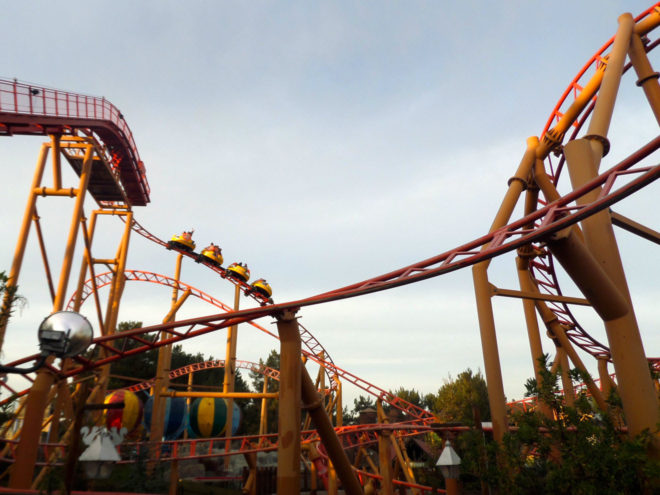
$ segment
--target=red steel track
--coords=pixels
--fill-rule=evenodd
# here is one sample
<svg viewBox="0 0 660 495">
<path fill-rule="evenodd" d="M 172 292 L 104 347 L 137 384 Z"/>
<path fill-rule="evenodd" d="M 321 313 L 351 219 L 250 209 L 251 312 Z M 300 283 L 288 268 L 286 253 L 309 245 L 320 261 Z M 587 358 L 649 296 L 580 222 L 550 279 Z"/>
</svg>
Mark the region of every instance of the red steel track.
<svg viewBox="0 0 660 495">
<path fill-rule="evenodd" d="M 159 442 L 160 448 L 159 460 L 164 462 L 175 460 L 197 460 L 205 458 L 221 457 L 254 452 L 276 451 L 277 447 L 277 433 L 272 434 L 241 436 L 232 437 L 233 448 L 230 452 L 225 449 L 226 437 L 167 441 Z M 446 427 L 405 423 L 354 425 L 336 428 L 336 432 L 345 449 L 352 449 L 375 444 L 378 440 L 378 433 L 382 431 L 391 431 L 402 437 L 412 437 L 435 431 L 467 431 L 469 427 L 458 426 Z M 123 442 L 118 446 L 121 458 L 120 464 L 135 462 L 149 445 L 144 442 Z M 57 443 L 41 443 L 39 447 L 39 459 L 49 459 L 54 454 L 63 460 L 69 445 Z M 319 443 L 321 439 L 315 429 L 301 432 L 301 444 Z M 4 440 L 9 446 L 5 457 L 0 460 L 12 462 L 15 455 L 18 440 Z M 37 464 L 46 465 L 45 461 Z"/>
<path fill-rule="evenodd" d="M 124 275 L 126 281 L 137 281 L 153 283 L 183 290 L 190 290 L 192 295 L 227 312 L 234 311 L 231 307 L 221 301 L 202 291 L 184 282 L 178 281 L 164 275 L 138 270 L 125 270 Z M 301 340 L 310 355 L 325 355 L 325 361 L 333 362 L 327 351 L 317 339 L 303 325 L 299 324 Z M 91 279 L 84 284 L 81 296 L 81 304 L 92 294 L 95 286 L 99 289 L 112 283 L 113 272 L 106 272 L 96 275 L 94 283 Z M 279 339 L 276 334 L 253 322 L 248 322 L 252 326 L 273 337 Z M 72 310 L 77 294 L 73 293 L 66 308 Z M 231 277 L 226 278 L 235 283 L 245 284 Z M 212 269 L 218 268 L 212 265 L 205 265 Z"/>
<path fill-rule="evenodd" d="M 546 134 L 553 124 L 559 122 L 567 109 L 575 100 L 588 81 L 588 75 L 602 67 L 607 49 L 612 45 L 614 38 L 610 38 L 591 58 L 578 73 L 565 90 L 552 112 L 545 125 L 542 136 Z M 588 334 L 573 315 L 568 304 L 548 301 L 548 305 L 560 322 L 566 329 L 567 337 L 576 345 L 596 358 L 611 360 L 610 350 L 607 346 L 599 342 Z M 530 265 L 531 271 L 542 293 L 561 296 L 562 294 L 557 278 L 551 253 L 547 250 L 543 250 L 544 256 L 535 259 Z M 546 172 L 557 187 L 565 162 L 565 156 L 561 154 L 556 165 L 553 161 L 553 154 L 548 154 L 545 163 Z M 595 98 L 572 126 L 572 130 L 569 140 L 575 139 L 595 108 Z M 647 39 L 645 48 L 648 53 L 660 44 L 660 39 L 651 40 Z M 635 19 L 638 22 L 658 9 L 658 5 L 650 8 Z M 656 369 L 660 369 L 660 357 L 650 359 Z M 623 69 L 624 74 L 631 68 L 632 64 L 628 62 Z M 545 206 L 545 202 L 539 197 L 539 206 Z"/>
<path fill-rule="evenodd" d="M 227 312 L 232 312 L 232 308 L 221 301 L 198 289 L 184 282 L 175 280 L 167 276 L 145 271 L 131 270 L 125 270 L 124 275 L 126 281 L 137 281 L 153 283 L 166 286 L 172 288 L 176 287 L 181 290 L 189 290 L 192 295 Z M 318 356 L 324 356 L 322 363 L 327 365 L 325 369 L 329 379 L 330 389 L 334 391 L 337 387 L 336 374 L 329 373 L 334 367 L 334 363 L 331 357 L 322 345 L 303 325 L 299 323 L 299 330 L 302 344 L 308 349 L 302 352 L 310 359 L 319 360 Z M 113 272 L 106 272 L 96 275 L 94 283 L 90 280 L 86 281 L 82 291 L 80 303 L 83 304 L 87 298 L 93 294 L 94 288 L 99 289 L 112 284 Z M 19 391 L 4 382 L 0 382 L 0 386 L 10 391 L 11 396 L 0 401 L 1 405 L 29 393 L 29 388 Z M 253 321 L 248 321 L 247 323 L 274 338 L 279 340 L 279 336 Z M 77 293 L 73 293 L 67 305 L 67 310 L 71 310 L 77 297 Z M 32 383 L 33 379 L 28 375 L 17 375 L 21 377 Z"/>
<path fill-rule="evenodd" d="M 240 288 L 244 295 L 252 298 L 261 305 L 272 304 L 272 300 L 269 300 L 259 293 L 252 290 L 251 286 L 245 282 L 229 275 L 227 271 L 222 267 L 217 266 L 208 261 L 202 260 L 198 262 L 196 253 L 169 247 L 167 242 L 152 234 L 134 219 L 131 225 L 132 230 L 149 240 L 168 249 L 172 249 L 179 253 L 204 265 L 208 268 L 219 274 L 223 278 Z M 124 221 L 124 217 L 120 218 Z"/>
<path fill-rule="evenodd" d="M 653 154 L 660 144 L 656 138 L 630 156 L 580 189 L 569 193 L 553 203 L 543 205 L 535 212 L 492 233 L 439 255 L 368 280 L 301 300 L 259 308 L 157 325 L 134 331 L 129 337 L 144 345 L 131 351 L 132 355 L 155 347 L 187 339 L 238 323 L 277 313 L 285 309 L 298 309 L 305 306 L 353 297 L 413 283 L 437 276 L 487 260 L 526 245 L 542 243 L 548 236 L 567 226 L 572 225 L 628 196 L 657 179 L 660 173 L 657 165 L 639 165 L 643 160 Z M 29 123 L 26 128 L 41 129 L 39 122 L 44 113 L 61 126 L 75 128 L 77 120 L 64 116 L 55 118 L 44 102 L 40 115 L 33 106 L 18 106 L 19 95 L 31 101 L 31 86 L 5 82 L 5 93 L 14 95 L 14 106 L 4 101 L 9 99 L 4 96 L 0 117 L 12 121 L 10 110 L 23 110 L 18 115 Z M 577 323 L 565 305 L 552 305 L 560 321 L 569 323 L 571 337 L 578 346 L 595 355 L 609 355 L 607 348 L 590 337 Z M 606 50 L 611 44 L 611 39 L 590 60 L 571 83 L 553 111 L 543 132 L 545 137 L 552 122 L 564 116 L 563 107 L 571 96 L 576 97 L 582 86 L 578 83 L 591 66 L 603 60 Z M 110 342 L 118 336 L 96 338 L 94 344 L 97 349 L 106 347 L 111 356 L 95 362 L 79 358 L 80 366 L 66 372 L 66 376 L 119 359 L 127 354 L 112 349 Z M 541 262 L 535 264 L 537 279 L 544 289 L 560 293 L 551 257 L 546 265 Z M 596 201 L 578 208 L 571 203 L 591 189 L 602 186 L 602 192 Z M 158 343 L 144 343 L 140 335 L 165 331 L 174 335 Z M 136 222 L 132 227 L 142 235 L 166 247 L 164 242 L 151 234 Z M 83 97 L 50 91 L 67 96 L 64 101 L 88 101 Z M 657 14 L 654 6 L 636 18 L 638 22 L 648 16 Z M 551 163 L 548 149 L 544 156 L 548 159 L 550 175 L 556 179 L 558 175 Z M 589 113 L 587 109 L 574 124 L 578 129 Z M 70 114 L 74 107 L 80 115 L 80 103 L 65 106 Z M 615 183 L 623 182 L 622 178 L 629 181 L 615 190 Z M 15 363 L 31 361 L 31 356 Z M 652 361 L 657 368 L 659 361 L 655 357 Z M 42 99 L 46 100 L 47 91 L 41 87 L 44 91 Z M 657 43 L 648 43 L 649 49 Z M 224 275 L 222 269 L 217 269 L 219 274 Z M 14 129 L 10 124 L 6 129 Z M 123 333 L 122 338 L 130 335 Z"/>
<path fill-rule="evenodd" d="M 51 364 L 50 369 L 63 379 L 129 356 L 213 332 L 232 325 L 249 322 L 261 329 L 253 320 L 267 316 L 277 316 L 286 310 L 295 311 L 307 306 L 360 296 L 422 281 L 483 262 L 525 246 L 534 246 L 543 254 L 532 263 L 533 272 L 540 289 L 548 295 L 561 295 L 553 260 L 542 244 L 553 234 L 613 205 L 660 178 L 660 163 L 657 152 L 660 145 L 660 135 L 656 137 L 582 187 L 550 203 L 540 200 L 536 211 L 493 232 L 438 255 L 370 279 L 300 300 L 268 305 L 238 311 L 233 311 L 222 306 L 227 312 L 142 328 L 94 339 L 90 353 L 85 357 L 76 357 L 67 369 Z M 107 101 L 0 79 L 0 132 L 7 134 L 40 134 L 81 132 L 99 139 L 109 150 L 111 161 L 132 204 L 145 205 L 149 200 L 149 190 L 144 170 L 130 132 L 118 110 Z M 553 148 L 552 124 L 560 121 L 585 87 L 584 79 L 606 61 L 611 39 L 589 61 L 570 84 L 553 110 L 541 134 L 546 172 L 557 185 L 563 165 L 563 158 L 555 164 L 550 154 Z M 410 426 L 410 434 L 426 433 L 435 419 L 432 414 L 364 381 L 309 352 L 308 358 L 345 380 L 400 409 L 419 424 Z M 609 348 L 593 338 L 578 324 L 567 304 L 549 302 L 549 306 L 568 330 L 568 336 L 577 346 L 594 356 L 609 358 Z M 223 455 L 224 447 L 213 448 L 214 439 L 173 441 L 161 460 L 188 459 Z M 384 426 L 362 428 L 351 427 L 336 429 L 346 448 L 370 442 L 369 432 Z M 262 437 L 237 437 L 244 452 L 276 449 L 274 440 Z M 593 100 L 570 125 L 574 128 L 569 139 L 574 139 L 593 111 Z M 168 245 L 134 221 L 133 230 L 164 247 Z M 600 190 L 598 197 L 589 203 L 576 207 L 576 200 L 595 188 Z M 636 18 L 639 26 L 648 17 L 660 15 L 658 3 Z M 223 277 L 233 282 L 249 295 L 249 286 L 226 276 L 224 269 L 207 265 Z M 316 432 L 304 432 L 302 442 L 315 442 L 319 440 Z M 646 51 L 652 50 L 660 41 L 646 38 Z M 35 355 L 13 362 L 10 366 L 17 366 L 36 359 Z M 660 358 L 648 359 L 656 370 L 660 370 Z M 41 445 L 41 449 L 58 449 L 64 446 Z M 127 444 L 121 448 L 138 449 L 144 446 Z M 390 425 L 398 431 L 407 430 L 401 425 Z M 131 341 L 131 346 L 119 345 Z"/>
<path fill-rule="evenodd" d="M 174 370 L 169 373 L 169 379 L 172 380 L 196 372 L 210 369 L 225 368 L 225 360 L 210 360 L 192 364 Z M 240 360 L 235 360 L 235 368 L 244 369 L 261 374 L 275 380 L 279 381 L 280 371 L 263 364 Z M 155 378 L 150 380 L 121 388 L 133 392 L 137 392 L 147 390 L 153 386 Z"/>
<path fill-rule="evenodd" d="M 99 337 L 93 340 L 91 358 L 75 357 L 76 364 L 65 371 L 55 365 L 50 368 L 63 377 L 73 376 L 83 371 L 101 366 L 124 357 L 199 336 L 233 325 L 242 323 L 266 316 L 276 315 L 284 310 L 295 310 L 308 306 L 359 296 L 421 281 L 473 265 L 506 253 L 526 245 L 539 243 L 557 231 L 572 225 L 612 205 L 637 191 L 660 177 L 660 164 L 640 164 L 658 150 L 660 146 L 660 136 L 655 138 L 615 166 L 600 175 L 582 187 L 524 217 L 480 238 L 439 255 L 371 279 L 304 299 L 262 307 L 183 320 L 132 330 L 115 335 Z M 577 198 L 598 187 L 602 188 L 600 195 L 593 202 L 577 207 L 574 203 Z M 131 339 L 138 347 L 126 351 L 114 348 L 112 344 L 120 339 Z M 10 364 L 15 366 L 37 359 L 35 354 Z M 155 333 L 157 342 L 151 342 L 143 337 Z M 99 359 L 101 348 L 107 352 L 107 356 Z M 657 366 L 659 361 L 655 358 L 651 361 Z M 161 333 L 167 333 L 166 337 L 161 340 Z M 619 188 L 614 186 L 625 181 Z"/>
</svg>

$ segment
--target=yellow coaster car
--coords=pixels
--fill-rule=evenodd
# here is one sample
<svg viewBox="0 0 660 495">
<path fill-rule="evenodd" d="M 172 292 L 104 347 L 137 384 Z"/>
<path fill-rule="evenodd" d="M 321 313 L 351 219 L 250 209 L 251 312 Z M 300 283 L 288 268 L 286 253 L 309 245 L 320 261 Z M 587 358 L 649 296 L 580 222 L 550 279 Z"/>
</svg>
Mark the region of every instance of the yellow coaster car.
<svg viewBox="0 0 660 495">
<path fill-rule="evenodd" d="M 228 275 L 244 282 L 248 281 L 250 277 L 250 272 L 247 265 L 239 262 L 240 263 L 231 263 L 226 270 Z"/>
<path fill-rule="evenodd" d="M 271 286 L 267 283 L 265 279 L 262 278 L 255 281 L 251 286 L 253 291 L 258 294 L 262 296 L 266 299 L 270 299 L 272 295 L 272 290 Z"/>
<path fill-rule="evenodd" d="M 222 253 L 220 248 L 212 243 L 211 245 L 203 249 L 196 259 L 197 262 L 206 262 L 218 267 L 222 267 L 223 259 Z"/>
<path fill-rule="evenodd" d="M 174 235 L 168 243 L 168 247 L 171 248 L 178 249 L 189 252 L 193 252 L 196 246 L 192 239 L 192 235 L 193 231 L 188 232 L 184 232 L 180 235 Z"/>
</svg>

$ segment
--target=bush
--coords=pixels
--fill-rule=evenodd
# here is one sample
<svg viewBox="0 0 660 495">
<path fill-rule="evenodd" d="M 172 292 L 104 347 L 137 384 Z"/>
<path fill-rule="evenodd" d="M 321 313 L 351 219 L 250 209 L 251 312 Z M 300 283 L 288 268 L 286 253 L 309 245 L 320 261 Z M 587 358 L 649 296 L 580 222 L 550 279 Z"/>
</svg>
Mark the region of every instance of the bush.
<svg viewBox="0 0 660 495">
<path fill-rule="evenodd" d="M 463 462 L 462 467 L 467 481 L 471 477 L 477 477 L 502 493 L 519 494 L 621 494 L 660 493 L 660 461 L 649 456 L 648 451 L 653 433 L 646 431 L 635 437 L 629 437 L 620 428 L 621 411 L 615 394 L 608 399 L 609 409 L 606 413 L 597 410 L 588 396 L 583 392 L 577 397 L 573 407 L 567 407 L 557 387 L 558 372 L 551 374 L 544 359 L 541 385 L 532 380 L 527 383 L 528 393 L 550 408 L 553 417 L 549 418 L 536 411 L 512 413 L 512 430 L 505 435 L 501 444 L 486 440 L 480 432 L 470 432 L 461 436 L 458 443 Z"/>
</svg>

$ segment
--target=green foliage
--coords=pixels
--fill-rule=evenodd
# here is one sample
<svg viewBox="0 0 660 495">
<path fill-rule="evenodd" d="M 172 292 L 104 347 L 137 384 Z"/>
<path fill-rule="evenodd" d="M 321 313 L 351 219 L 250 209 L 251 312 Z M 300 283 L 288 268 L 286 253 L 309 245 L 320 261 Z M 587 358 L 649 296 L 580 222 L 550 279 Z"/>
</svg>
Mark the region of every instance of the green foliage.
<svg viewBox="0 0 660 495">
<path fill-rule="evenodd" d="M 14 401 L 17 395 L 14 395 L 8 399 L 9 400 L 0 406 L 0 426 L 3 425 L 10 419 L 14 416 L 14 411 L 15 407 Z"/>
<path fill-rule="evenodd" d="M 512 417 L 514 428 L 505 436 L 501 445 L 487 441 L 479 431 L 473 431 L 461 436 L 459 442 L 463 473 L 467 478 L 478 477 L 502 493 L 521 494 L 580 494 L 660 493 L 660 462 L 647 455 L 652 436 L 648 431 L 631 439 L 619 429 L 619 412 L 616 397 L 611 397 L 610 410 L 605 413 L 596 410 L 590 398 L 584 393 L 580 394 L 571 408 L 565 404 L 557 386 L 558 374 L 549 372 L 547 361 L 543 359 L 540 385 L 534 379 L 527 382 L 528 393 L 534 396 L 550 410 L 551 417 L 544 416 L 539 410 L 514 413 Z M 585 377 L 573 372 L 572 377 L 581 382 Z"/>
<path fill-rule="evenodd" d="M 259 426 L 261 406 L 261 399 L 251 401 L 250 405 L 244 410 L 244 418 L 246 434 L 257 434 L 259 430 Z M 272 433 L 277 432 L 278 424 L 277 401 L 273 400 L 268 400 L 267 405 L 267 432 Z M 258 364 L 267 366 L 274 369 L 280 370 L 280 355 L 274 348 L 270 353 L 265 362 L 261 358 Z M 264 376 L 260 372 L 250 371 L 249 376 L 254 391 L 259 393 L 263 392 Z M 279 392 L 279 380 L 268 379 L 267 392 Z"/>
<path fill-rule="evenodd" d="M 376 409 L 375 399 L 373 397 L 360 395 L 358 398 L 353 400 L 353 409 L 349 411 L 347 407 L 343 407 L 343 421 L 344 425 L 354 425 L 359 423 L 359 418 L 360 412 L 368 408 Z"/>
<path fill-rule="evenodd" d="M 389 391 L 394 395 L 408 402 L 421 408 L 426 408 L 426 404 L 425 399 L 419 392 L 414 389 L 407 389 L 403 387 L 400 387 L 394 391 Z"/>
<path fill-rule="evenodd" d="M 466 424 L 474 424 L 476 409 L 482 421 L 489 421 L 490 413 L 486 383 L 480 371 L 474 374 L 470 368 L 462 372 L 453 380 L 449 378 L 436 394 L 428 394 L 424 400 L 426 406 L 443 422 L 456 422 Z"/>
<path fill-rule="evenodd" d="M 8 283 L 9 279 L 5 272 L 1 270 L 0 275 L 0 324 L 6 324 L 16 308 L 22 309 L 27 304 L 27 300 L 22 296 L 17 293 L 18 287 Z"/>
</svg>

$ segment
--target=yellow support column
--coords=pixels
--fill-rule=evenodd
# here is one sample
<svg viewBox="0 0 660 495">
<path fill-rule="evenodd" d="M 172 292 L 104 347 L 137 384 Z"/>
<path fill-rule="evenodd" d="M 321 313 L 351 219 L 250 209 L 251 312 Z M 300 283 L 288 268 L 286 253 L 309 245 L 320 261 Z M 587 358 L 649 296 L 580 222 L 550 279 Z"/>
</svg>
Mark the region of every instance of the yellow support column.
<svg viewBox="0 0 660 495">
<path fill-rule="evenodd" d="M 27 203 L 22 222 L 12 263 L 8 277 L 7 288 L 13 287 L 17 286 L 30 228 L 36 207 L 37 195 L 36 190 L 41 183 L 50 148 L 48 144 L 44 143 L 41 148 L 31 186 L 29 191 Z M 5 291 L 0 314 L 0 352 L 2 349 L 3 343 L 9 316 L 11 309 L 11 290 Z"/>
<path fill-rule="evenodd" d="M 262 436 L 267 433 L 267 399 L 265 396 L 262 398 L 261 405 L 260 418 L 259 435 Z M 266 394 L 268 391 L 268 376 L 264 375 L 263 394 Z"/>
<path fill-rule="evenodd" d="M 154 460 L 158 453 L 156 449 L 157 444 L 161 441 L 164 434 L 165 402 L 165 393 L 169 385 L 169 374 L 171 366 L 172 345 L 170 344 L 159 348 L 159 352 L 157 366 L 157 372 L 153 388 L 153 402 L 152 417 L 150 433 L 150 440 L 152 443 L 151 459 Z M 173 302 L 173 306 L 163 320 L 163 324 L 174 320 L 179 309 L 187 299 L 191 292 L 189 288 L 183 293 L 179 299 Z M 161 341 L 170 337 L 165 333 L 162 334 Z M 178 264 L 177 279 L 180 274 L 180 264 Z"/>
<path fill-rule="evenodd" d="M 558 352 L 561 370 L 561 377 L 565 403 L 572 408 L 575 402 L 575 392 L 572 381 L 569 373 L 570 367 L 567 354 L 564 348 L 560 346 L 556 348 Z"/>
<path fill-rule="evenodd" d="M 612 225 L 610 213 L 605 210 L 582 221 L 586 245 L 628 304 L 628 310 L 625 314 L 604 318 L 605 326 L 613 362 L 619 383 L 619 389 L 630 433 L 635 436 L 647 428 L 656 433 L 652 451 L 655 456 L 660 456 L 660 439 L 657 433 L 657 422 L 660 415 L 660 408 L 650 374 Z M 619 19 L 619 25 L 610 54 L 601 87 L 591 119 L 586 138 L 570 142 L 563 148 L 573 188 L 578 189 L 598 175 L 601 160 L 608 148 L 607 136 L 626 55 L 631 43 L 634 24 L 631 14 L 623 14 Z M 600 193 L 599 188 L 576 200 L 579 205 L 594 201 Z M 597 291 L 599 287 L 593 283 L 593 290 Z"/>
<path fill-rule="evenodd" d="M 234 392 L 235 383 L 236 367 L 237 331 L 239 325 L 233 325 L 228 328 L 227 336 L 223 388 L 223 393 Z M 233 416 L 233 399 L 227 399 L 227 412 L 225 432 L 226 441 L 224 450 L 228 453 L 231 449 L 231 443 Z M 238 284 L 235 286 L 234 303 L 234 312 L 239 310 L 241 290 Z M 225 468 L 229 468 L 230 456 L 225 456 Z"/>
<path fill-rule="evenodd" d="M 42 368 L 37 375 L 28 396 L 23 427 L 20 441 L 17 447 L 16 455 L 9 482 L 10 488 L 30 488 L 38 453 L 38 447 L 44 413 L 47 403 L 47 398 L 55 379 L 54 375 L 46 368 Z M 57 291 L 53 305 L 53 313 L 62 310 L 71 268 L 73 254 L 82 216 L 83 207 L 92 166 L 94 149 L 92 145 L 86 145 L 84 158 L 68 236 L 63 259 Z M 54 357 L 47 360 L 48 364 L 53 363 Z"/>
<path fill-rule="evenodd" d="M 487 273 L 490 261 L 484 261 L 473 266 L 472 272 L 481 338 L 485 372 L 488 389 L 489 402 L 493 426 L 493 435 L 496 441 L 500 442 L 507 430 L 506 405 L 493 311 L 491 300 L 492 292 Z M 495 231 L 507 223 L 523 190 L 527 187 L 528 177 L 536 160 L 538 143 L 538 138 L 532 137 L 527 140 L 527 148 L 525 152 L 514 177 L 510 179 L 509 186 L 501 205 L 491 226 L 490 233 Z"/>
</svg>

